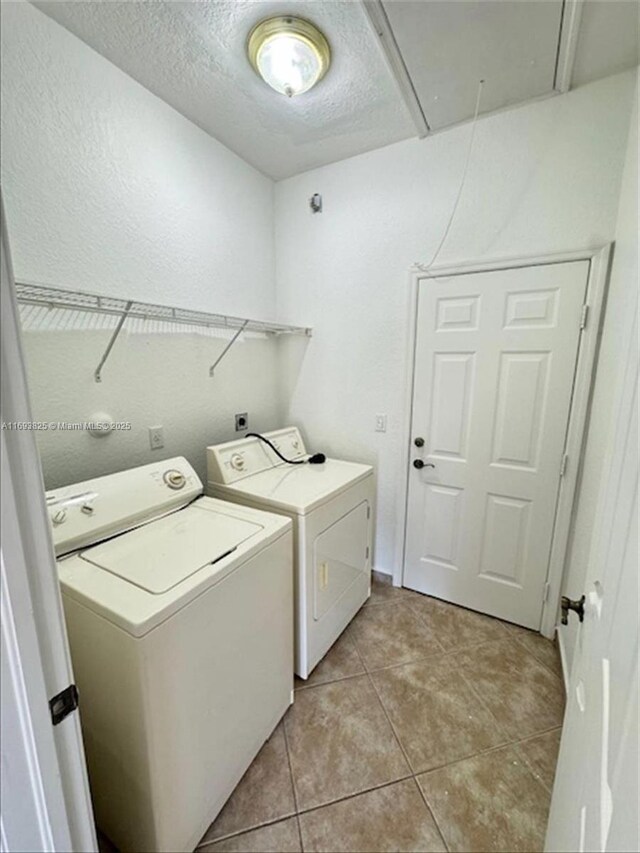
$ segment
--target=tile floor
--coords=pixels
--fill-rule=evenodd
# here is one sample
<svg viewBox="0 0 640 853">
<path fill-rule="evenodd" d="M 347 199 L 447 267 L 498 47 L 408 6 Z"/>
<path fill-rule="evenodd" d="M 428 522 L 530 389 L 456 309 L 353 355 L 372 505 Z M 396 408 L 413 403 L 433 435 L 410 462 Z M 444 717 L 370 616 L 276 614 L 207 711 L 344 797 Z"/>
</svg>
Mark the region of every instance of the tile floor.
<svg viewBox="0 0 640 853">
<path fill-rule="evenodd" d="M 220 851 L 471 851 L 542 851 L 564 705 L 564 694 L 556 646 L 535 633 L 376 580 L 369 601 L 306 682 L 296 681 L 296 701 L 270 738 L 199 845 L 197 853 Z"/>
</svg>

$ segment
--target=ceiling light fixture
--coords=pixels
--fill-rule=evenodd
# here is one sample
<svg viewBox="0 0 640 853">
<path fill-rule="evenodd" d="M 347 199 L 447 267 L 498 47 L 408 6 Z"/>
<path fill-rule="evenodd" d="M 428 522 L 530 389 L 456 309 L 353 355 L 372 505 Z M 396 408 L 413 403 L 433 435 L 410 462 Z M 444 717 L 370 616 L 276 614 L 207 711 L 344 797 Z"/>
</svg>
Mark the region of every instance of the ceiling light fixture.
<svg viewBox="0 0 640 853">
<path fill-rule="evenodd" d="M 247 50 L 250 62 L 256 71 L 271 88 L 289 97 L 307 92 L 325 75 L 330 63 L 331 55 L 329 44 L 323 33 L 308 21 L 297 17 L 283 16 L 264 20 L 255 26 L 248 37 Z"/>
</svg>

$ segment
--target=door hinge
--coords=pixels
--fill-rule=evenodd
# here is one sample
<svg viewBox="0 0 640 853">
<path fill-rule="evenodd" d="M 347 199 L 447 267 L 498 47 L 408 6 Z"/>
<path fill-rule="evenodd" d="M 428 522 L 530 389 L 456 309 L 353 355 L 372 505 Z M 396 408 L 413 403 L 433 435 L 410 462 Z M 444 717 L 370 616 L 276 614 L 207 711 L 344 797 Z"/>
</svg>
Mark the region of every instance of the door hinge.
<svg viewBox="0 0 640 853">
<path fill-rule="evenodd" d="M 560 473 L 560 478 L 564 477 L 567 469 L 568 463 L 568 458 L 569 460 L 568 454 L 564 453 L 561 464 Z"/>
<path fill-rule="evenodd" d="M 586 328 L 589 309 L 589 305 L 585 303 L 582 307 L 582 310 L 580 324 L 580 329 L 582 330 Z"/>
<path fill-rule="evenodd" d="M 543 603 L 547 603 L 549 599 L 550 588 L 550 584 L 549 582 L 545 582 L 543 589 Z"/>
<path fill-rule="evenodd" d="M 49 706 L 53 725 L 57 725 L 71 713 L 78 708 L 79 699 L 76 684 L 72 684 L 49 700 Z"/>
</svg>

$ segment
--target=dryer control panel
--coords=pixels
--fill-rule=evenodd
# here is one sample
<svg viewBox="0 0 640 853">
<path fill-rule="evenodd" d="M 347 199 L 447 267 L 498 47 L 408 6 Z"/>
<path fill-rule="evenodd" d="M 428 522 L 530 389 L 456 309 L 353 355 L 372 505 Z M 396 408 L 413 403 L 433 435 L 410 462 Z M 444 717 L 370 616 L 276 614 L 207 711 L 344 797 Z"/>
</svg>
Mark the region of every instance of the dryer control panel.
<svg viewBox="0 0 640 853">
<path fill-rule="evenodd" d="M 213 483 L 230 484 L 274 467 L 286 465 L 268 445 L 253 436 L 221 444 L 207 447 L 207 460 L 208 482 Z M 280 453 L 288 459 L 304 459 L 307 455 L 304 443 L 299 431 L 295 426 L 264 433 L 264 437 L 268 439 Z"/>
<path fill-rule="evenodd" d="M 46 493 L 46 502 L 52 529 L 56 556 L 71 552 L 95 543 L 109 536 L 115 535 L 187 504 L 203 493 L 202 483 L 188 461 L 182 457 L 174 458 L 59 488 Z"/>
</svg>

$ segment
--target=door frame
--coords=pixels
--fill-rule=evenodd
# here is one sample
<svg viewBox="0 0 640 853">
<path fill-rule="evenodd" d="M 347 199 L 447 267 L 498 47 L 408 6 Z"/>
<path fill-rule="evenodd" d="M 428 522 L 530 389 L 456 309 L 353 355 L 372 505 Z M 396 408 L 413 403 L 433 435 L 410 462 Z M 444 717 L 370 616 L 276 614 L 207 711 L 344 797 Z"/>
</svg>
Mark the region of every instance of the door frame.
<svg viewBox="0 0 640 853">
<path fill-rule="evenodd" d="M 48 702 L 74 681 L 39 456 L 33 430 L 6 429 L 1 434 L 2 502 L 2 663 L 7 697 L 2 690 L 3 734 L 2 775 L 11 774 L 13 796 L 3 798 L 0 826 L 0 850 L 23 849 L 96 851 L 97 843 L 78 709 L 54 726 Z M 3 422 L 33 422 L 4 209 L 0 194 L 0 260 L 1 402 Z"/>
<path fill-rule="evenodd" d="M 404 579 L 409 481 L 417 330 L 418 299 L 421 284 L 428 285 L 429 279 L 438 279 L 476 273 L 588 260 L 589 266 L 585 303 L 588 307 L 586 324 L 580 337 L 564 453 L 569 457 L 564 474 L 559 480 L 558 496 L 542 613 L 540 632 L 551 639 L 556 628 L 564 566 L 572 521 L 575 496 L 580 477 L 586 433 L 602 327 L 613 244 L 556 254 L 527 257 L 509 257 L 486 261 L 468 261 L 453 265 L 437 266 L 426 272 L 416 265 L 410 269 L 406 321 L 405 381 L 401 433 L 403 439 L 397 486 L 398 500 L 396 518 L 397 535 L 392 579 L 394 586 L 402 586 Z"/>
</svg>

